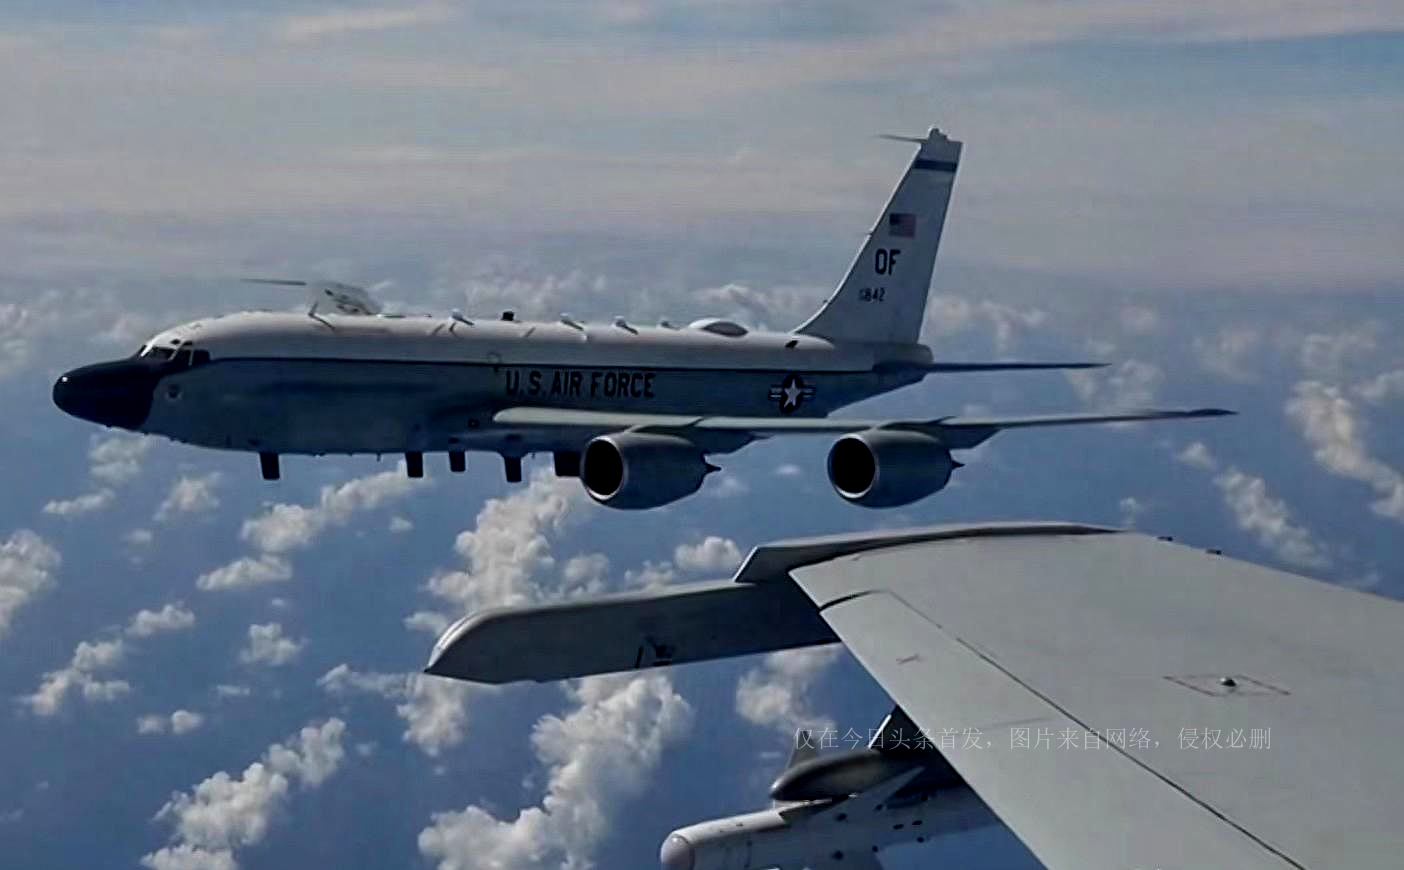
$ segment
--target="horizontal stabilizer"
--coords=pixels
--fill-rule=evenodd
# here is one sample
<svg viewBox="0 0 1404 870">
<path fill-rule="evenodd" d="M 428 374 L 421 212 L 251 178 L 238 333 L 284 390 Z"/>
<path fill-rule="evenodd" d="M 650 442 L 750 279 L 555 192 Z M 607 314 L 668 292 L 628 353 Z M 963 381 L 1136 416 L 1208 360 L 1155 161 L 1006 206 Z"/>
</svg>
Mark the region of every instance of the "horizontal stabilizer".
<svg viewBox="0 0 1404 870">
<path fill-rule="evenodd" d="M 827 643 L 836 640 L 810 601 L 791 584 L 757 584 L 718 581 L 548 605 L 493 608 L 463 618 L 446 630 L 435 646 L 426 672 L 434 675 L 493 684 L 528 680 L 541 682 L 715 659 Z"/>
<path fill-rule="evenodd" d="M 1217 408 L 1198 408 L 1194 409 L 1132 409 L 1091 412 L 984 418 L 974 417 L 951 417 L 932 422 L 939 428 L 940 437 L 952 449 L 973 448 L 1001 430 L 1010 429 L 1070 425 L 1100 424 L 1194 419 L 1235 415 L 1234 411 Z"/>
</svg>

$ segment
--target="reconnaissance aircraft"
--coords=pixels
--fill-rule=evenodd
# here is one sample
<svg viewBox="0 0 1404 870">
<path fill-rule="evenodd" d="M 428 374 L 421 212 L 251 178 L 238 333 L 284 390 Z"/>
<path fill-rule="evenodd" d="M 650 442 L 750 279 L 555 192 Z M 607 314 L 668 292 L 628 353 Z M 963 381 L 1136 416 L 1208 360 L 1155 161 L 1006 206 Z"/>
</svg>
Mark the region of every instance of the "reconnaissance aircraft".
<svg viewBox="0 0 1404 870">
<path fill-rule="evenodd" d="M 521 322 L 509 310 L 496 319 L 388 315 L 363 289 L 338 283 L 271 281 L 305 286 L 313 301 L 307 312 L 245 312 L 195 321 L 159 333 L 128 358 L 66 372 L 53 386 L 54 403 L 81 419 L 207 447 L 260 453 L 263 478 L 279 478 L 279 454 L 404 453 L 409 476 L 422 476 L 424 452 L 446 452 L 452 471 L 463 471 L 466 451 L 494 452 L 503 457 L 508 481 L 520 481 L 524 455 L 551 451 L 558 475 L 579 476 L 592 499 L 614 508 L 639 509 L 663 505 L 694 493 L 713 470 L 707 455 L 734 451 L 759 438 L 790 434 L 838 435 L 828 458 L 828 475 L 840 497 L 871 508 L 906 504 L 941 490 L 959 465 L 950 451 L 971 448 L 1006 428 L 1210 416 L 1229 412 L 1214 409 L 907 420 L 839 420 L 826 415 L 845 405 L 917 382 L 932 373 L 1089 367 L 1088 363 L 940 362 L 918 341 L 939 242 L 962 146 L 934 128 L 916 142 L 918 150 L 841 284 L 814 315 L 790 332 L 753 331 L 727 320 L 706 317 L 684 327 L 635 325 L 619 317 L 609 324 L 585 323 L 565 315 L 553 322 Z"/>
</svg>

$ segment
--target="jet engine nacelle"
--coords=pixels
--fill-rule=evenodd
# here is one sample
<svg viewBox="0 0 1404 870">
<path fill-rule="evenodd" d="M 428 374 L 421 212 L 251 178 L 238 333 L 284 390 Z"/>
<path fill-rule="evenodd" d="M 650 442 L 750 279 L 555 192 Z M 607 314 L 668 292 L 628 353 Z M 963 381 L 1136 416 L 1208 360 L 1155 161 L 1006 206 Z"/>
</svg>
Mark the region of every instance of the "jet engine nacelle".
<svg viewBox="0 0 1404 870">
<path fill-rule="evenodd" d="M 581 456 L 580 478 L 589 496 L 605 506 L 623 509 L 645 509 L 663 505 L 691 494 L 699 489 L 706 475 L 716 468 L 706 462 L 700 449 L 685 438 L 667 435 L 623 432 L 599 436 L 587 443 Z"/>
<path fill-rule="evenodd" d="M 946 486 L 954 469 L 961 465 L 953 460 L 949 451 L 937 438 L 920 432 L 873 429 L 843 436 L 833 445 L 828 458 L 828 472 L 832 484 L 840 496 L 849 502 L 867 507 L 880 508 L 904 505 L 933 494 Z"/>
<path fill-rule="evenodd" d="M 795 804 L 704 822 L 673 831 L 663 840 L 659 855 L 661 870 L 766 870 L 777 867 L 826 866 L 842 866 L 844 856 L 870 856 L 878 850 L 901 843 L 925 841 L 933 837 L 991 826 L 998 821 L 968 786 L 960 785 L 895 805 L 857 806 L 854 799 Z"/>
</svg>

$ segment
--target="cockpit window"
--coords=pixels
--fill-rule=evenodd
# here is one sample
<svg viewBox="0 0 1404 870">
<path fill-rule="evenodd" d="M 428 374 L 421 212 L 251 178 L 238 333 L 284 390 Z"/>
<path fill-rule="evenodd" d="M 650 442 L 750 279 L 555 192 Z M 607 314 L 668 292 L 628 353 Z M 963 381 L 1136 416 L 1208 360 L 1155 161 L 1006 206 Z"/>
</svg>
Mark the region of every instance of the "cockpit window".
<svg viewBox="0 0 1404 870">
<path fill-rule="evenodd" d="M 211 362 L 211 355 L 208 350 L 196 349 L 190 342 L 183 342 L 173 346 L 146 345 L 137 353 L 141 358 L 156 361 L 170 361 L 176 368 L 189 368 Z"/>
</svg>

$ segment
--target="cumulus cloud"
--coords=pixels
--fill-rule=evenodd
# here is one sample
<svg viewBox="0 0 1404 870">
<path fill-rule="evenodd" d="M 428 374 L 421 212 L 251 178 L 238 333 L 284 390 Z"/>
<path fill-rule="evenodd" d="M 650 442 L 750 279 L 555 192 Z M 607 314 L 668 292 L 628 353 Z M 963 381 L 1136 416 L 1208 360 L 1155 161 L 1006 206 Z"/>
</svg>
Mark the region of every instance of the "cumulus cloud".
<svg viewBox="0 0 1404 870">
<path fill-rule="evenodd" d="M 117 434 L 95 440 L 89 454 L 91 475 L 95 479 L 110 486 L 118 486 L 128 482 L 140 474 L 142 459 L 155 443 L 155 439 L 140 434 Z"/>
<path fill-rule="evenodd" d="M 467 564 L 462 570 L 440 572 L 431 577 L 426 588 L 451 608 L 450 614 L 422 610 L 406 617 L 406 625 L 413 630 L 442 631 L 450 619 L 483 607 L 539 601 L 592 589 L 608 563 L 590 555 L 578 556 L 560 566 L 552 551 L 552 536 L 567 525 L 573 505 L 580 503 L 580 490 L 570 482 L 541 472 L 534 475 L 527 486 L 507 496 L 488 500 L 479 512 L 474 527 L 457 535 L 454 548 Z M 369 692 L 396 702 L 396 712 L 407 726 L 402 737 L 433 757 L 463 740 L 468 722 L 467 700 L 484 688 L 426 676 L 358 672 L 343 664 L 325 674 L 319 683 L 328 693 Z"/>
<path fill-rule="evenodd" d="M 611 831 L 614 817 L 628 800 L 641 793 L 665 749 L 687 735 L 693 720 L 691 708 L 662 674 L 637 677 L 593 677 L 577 682 L 568 689 L 577 707 L 564 716 L 548 715 L 538 721 L 531 740 L 537 757 L 548 769 L 548 786 L 540 805 L 522 809 L 513 820 L 502 819 L 476 804 L 459 811 L 435 813 L 431 825 L 419 833 L 419 850 L 442 870 L 493 870 L 509 866 L 518 870 L 591 867 L 593 852 Z"/>
<path fill-rule="evenodd" d="M 1373 404 L 1381 404 L 1394 397 L 1404 397 L 1404 369 L 1396 369 L 1378 374 L 1358 386 L 1355 391 L 1367 401 Z"/>
<path fill-rule="evenodd" d="M 1263 341 L 1261 331 L 1254 327 L 1232 327 L 1221 329 L 1212 336 L 1199 336 L 1194 339 L 1194 350 L 1201 367 L 1207 371 L 1229 380 L 1243 382 L 1255 379 L 1257 374 L 1253 366 L 1258 357 L 1258 351 Z"/>
<path fill-rule="evenodd" d="M 444 614 L 436 611 L 422 610 L 415 612 L 404 618 L 403 623 L 408 630 L 422 632 L 438 637 L 447 628 L 451 620 Z"/>
<path fill-rule="evenodd" d="M 292 567 L 286 560 L 278 556 L 266 555 L 243 557 L 199 576 L 196 581 L 197 588 L 207 591 L 224 589 L 243 588 L 288 581 L 292 579 Z"/>
<path fill-rule="evenodd" d="M 625 586 L 652 589 L 672 584 L 678 580 L 678 570 L 671 560 L 655 561 L 647 560 L 638 568 L 630 569 L 625 572 Z"/>
<path fill-rule="evenodd" d="M 436 756 L 445 750 L 460 744 L 465 737 L 468 721 L 467 702 L 474 694 L 489 691 L 487 687 L 475 687 L 462 682 L 415 674 L 410 677 L 404 699 L 396 705 L 396 713 L 406 724 L 403 739 L 414 744 L 430 756 Z"/>
<path fill-rule="evenodd" d="M 1126 332 L 1136 335 L 1146 335 L 1153 334 L 1159 331 L 1162 325 L 1162 319 L 1160 313 L 1154 308 L 1144 305 L 1128 305 L 1122 308 L 1120 317 L 1122 327 Z"/>
<path fill-rule="evenodd" d="M 749 485 L 740 477 L 730 471 L 724 471 L 709 475 L 703 494 L 711 498 L 726 499 L 738 498 L 747 495 L 750 491 Z"/>
<path fill-rule="evenodd" d="M 1184 448 L 1176 457 L 1181 463 L 1203 470 L 1215 470 L 1219 464 L 1205 443 L 1196 441 Z"/>
<path fill-rule="evenodd" d="M 1316 461 L 1331 474 L 1368 484 L 1379 497 L 1370 506 L 1376 514 L 1404 523 L 1404 474 L 1372 455 L 1365 441 L 1365 422 L 1361 419 L 1353 402 L 1338 387 L 1315 381 L 1305 381 L 1297 384 L 1285 407 L 1288 418 L 1293 421 L 1313 448 Z"/>
<path fill-rule="evenodd" d="M 256 548 L 257 553 L 242 557 L 199 576 L 195 584 L 202 590 L 244 588 L 292 580 L 293 572 L 285 554 L 312 546 L 324 531 L 346 525 L 360 512 L 374 510 L 407 495 L 419 486 L 428 485 L 428 481 L 408 478 L 402 463 L 397 469 L 350 480 L 340 485 L 323 487 L 315 505 L 275 504 L 259 516 L 245 521 L 240 536 Z"/>
<path fill-rule="evenodd" d="M 190 628 L 195 624 L 195 615 L 178 603 L 168 603 L 157 611 L 142 609 L 132 617 L 126 629 L 126 634 L 133 637 L 147 637 L 155 634 L 182 630 Z"/>
<path fill-rule="evenodd" d="M 343 663 L 331 669 L 318 679 L 317 685 L 325 691 L 334 695 L 342 695 L 352 692 L 368 692 L 389 697 L 398 697 L 404 695 L 409 675 L 371 672 L 360 672 L 353 669 L 347 664 Z"/>
<path fill-rule="evenodd" d="M 34 531 L 21 529 L 12 533 L 0 547 L 0 640 L 6 635 L 16 613 L 35 596 L 53 583 L 53 573 L 61 563 L 61 555 Z"/>
<path fill-rule="evenodd" d="M 1141 500 L 1133 496 L 1127 496 L 1119 500 L 1118 504 L 1122 526 L 1130 528 L 1136 526 L 1139 519 L 1147 510 L 1147 505 Z"/>
<path fill-rule="evenodd" d="M 45 673 L 36 692 L 21 699 L 37 716 L 52 716 L 60 711 L 69 696 L 76 694 L 91 702 L 111 701 L 129 692 L 131 687 L 126 681 L 118 679 L 105 679 L 97 675 L 116 667 L 123 659 L 127 651 L 123 639 L 101 641 L 83 641 L 78 644 L 67 667 Z"/>
<path fill-rule="evenodd" d="M 142 864 L 150 870 L 231 870 L 236 867 L 235 850 L 262 842 L 275 821 L 283 813 L 294 786 L 306 790 L 318 787 L 338 771 L 346 754 L 343 747 L 345 723 L 334 717 L 320 724 L 309 724 L 284 742 L 270 745 L 259 761 L 251 763 L 237 780 L 222 770 L 199 783 L 190 793 L 178 792 L 156 813 L 155 820 L 173 823 L 175 829 L 169 845 L 142 857 Z"/>
<path fill-rule="evenodd" d="M 924 332 L 931 336 L 947 336 L 965 332 L 982 324 L 989 328 L 996 350 L 1002 354 L 1012 350 L 1019 335 L 1043 326 L 1048 321 L 1048 314 L 1040 309 L 1015 307 L 987 300 L 974 301 L 960 296 L 933 294 L 929 300 L 924 323 Z"/>
<path fill-rule="evenodd" d="M 51 500 L 42 508 L 46 514 L 68 518 L 72 518 L 99 511 L 111 505 L 116 495 L 114 489 L 129 482 L 140 474 L 142 460 L 156 440 L 140 434 L 121 433 L 108 436 L 94 436 L 89 453 L 90 475 L 97 485 L 94 490 L 70 499 Z"/>
<path fill-rule="evenodd" d="M 192 732 L 203 725 L 205 717 L 197 712 L 181 709 L 167 715 L 154 714 L 140 717 L 137 721 L 137 732 L 142 735 L 163 734 L 168 733 L 179 736 Z"/>
<path fill-rule="evenodd" d="M 564 584 L 562 591 L 569 595 L 593 594 L 602 591 L 610 569 L 610 559 L 603 553 L 596 552 L 576 555 L 566 561 L 561 572 L 561 578 Z"/>
<path fill-rule="evenodd" d="M 1332 562 L 1326 547 L 1310 530 L 1295 521 L 1291 510 L 1283 500 L 1272 495 L 1265 480 L 1232 466 L 1223 467 L 1202 442 L 1194 442 L 1175 457 L 1183 464 L 1213 473 L 1213 482 L 1220 491 L 1239 528 L 1254 535 L 1259 544 L 1276 555 L 1284 563 L 1305 568 L 1325 568 Z"/>
<path fill-rule="evenodd" d="M 281 624 L 274 622 L 270 623 L 250 625 L 248 629 L 248 644 L 239 654 L 240 661 L 246 664 L 258 664 L 276 667 L 289 663 L 299 655 L 305 645 L 305 640 L 295 640 L 284 636 Z"/>
<path fill-rule="evenodd" d="M 102 489 L 66 500 L 53 500 L 46 503 L 43 508 L 43 513 L 68 518 L 79 516 L 101 510 L 111 503 L 115 495 L 114 491 L 109 489 Z"/>
<path fill-rule="evenodd" d="M 1154 364 L 1134 359 L 1128 359 L 1108 369 L 1100 370 L 1074 370 L 1065 372 L 1065 376 L 1083 401 L 1087 403 L 1110 407 L 1131 408 L 1145 407 L 1153 403 L 1163 378 L 1160 368 Z"/>
<path fill-rule="evenodd" d="M 1300 364 L 1304 371 L 1312 377 L 1322 379 L 1337 379 L 1369 358 L 1377 351 L 1384 328 L 1382 323 L 1371 321 L 1333 333 L 1315 333 L 1307 335 L 1302 341 L 1300 353 Z"/>
<path fill-rule="evenodd" d="M 1264 480 L 1235 468 L 1230 468 L 1215 476 L 1214 482 L 1221 491 L 1240 528 L 1253 533 L 1262 545 L 1275 553 L 1283 562 L 1304 567 L 1326 567 L 1331 562 L 1323 546 L 1310 531 L 1292 521 L 1292 513 L 1284 501 L 1271 495 Z"/>
<path fill-rule="evenodd" d="M 673 560 L 680 570 L 695 573 L 713 573 L 732 572 L 741 564 L 742 554 L 736 543 L 728 538 L 712 535 L 697 543 L 680 545 L 675 548 Z"/>
<path fill-rule="evenodd" d="M 245 521 L 240 535 L 266 554 L 279 554 L 308 547 L 328 528 L 345 525 L 359 512 L 372 510 L 408 494 L 427 481 L 408 478 L 402 466 L 397 469 L 351 480 L 338 486 L 327 486 L 322 489 L 318 504 L 312 506 L 281 504 L 273 505 L 263 516 Z"/>
<path fill-rule="evenodd" d="M 31 359 L 35 340 L 55 323 L 61 321 L 62 312 L 61 301 L 55 293 L 49 292 L 31 304 L 11 303 L 0 303 L 0 381 L 24 369 Z"/>
<path fill-rule="evenodd" d="M 808 698 L 808 691 L 838 657 L 842 647 L 836 644 L 777 652 L 765 656 L 762 664 L 742 675 L 735 690 L 735 709 L 747 721 L 759 726 L 773 728 L 788 737 L 803 729 L 822 731 L 833 727 L 832 720 L 812 710 Z"/>
<path fill-rule="evenodd" d="M 490 691 L 488 687 L 479 686 L 417 674 L 399 674 L 376 672 L 359 672 L 344 663 L 331 669 L 318 680 L 318 686 L 329 694 L 342 696 L 353 693 L 370 693 L 396 702 L 396 713 L 406 724 L 402 739 L 417 746 L 428 755 L 437 756 L 443 751 L 459 744 L 464 738 L 468 721 L 466 700 L 475 693 Z"/>
<path fill-rule="evenodd" d="M 214 510 L 221 503 L 215 490 L 223 477 L 219 472 L 213 472 L 205 475 L 192 477 L 183 477 L 177 480 L 166 497 L 158 507 L 154 517 L 157 522 L 167 522 L 181 515 L 204 513 Z"/>
<path fill-rule="evenodd" d="M 148 638 L 154 635 L 187 629 L 194 625 L 195 615 L 178 604 L 169 603 L 156 611 L 144 609 L 133 615 L 122 631 L 123 636 L 105 640 L 83 641 L 78 644 L 67 667 L 45 673 L 36 692 L 21 699 L 36 715 L 49 716 L 59 712 L 68 698 L 77 695 L 89 701 L 111 701 L 129 692 L 131 687 L 125 680 L 112 678 L 106 675 L 122 662 L 134 646 L 130 639 Z"/>
<path fill-rule="evenodd" d="M 543 600 L 549 592 L 538 581 L 555 576 L 556 560 L 552 552 L 551 535 L 563 529 L 582 497 L 578 486 L 567 480 L 552 477 L 543 472 L 533 476 L 528 486 L 505 497 L 488 500 L 478 514 L 475 527 L 457 535 L 454 548 L 466 563 L 466 569 L 439 573 L 429 580 L 429 591 L 455 608 L 454 616 L 492 606 L 505 606 Z"/>
</svg>

